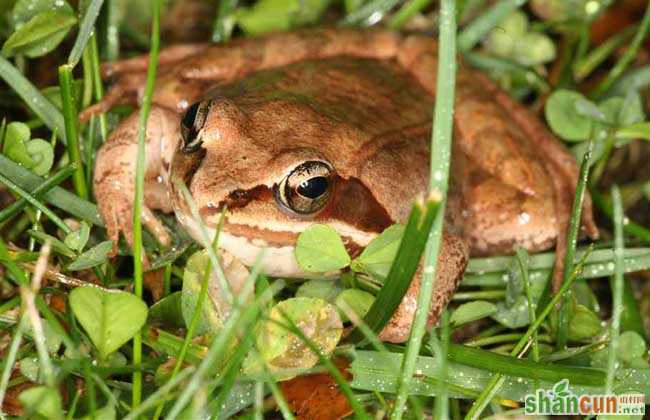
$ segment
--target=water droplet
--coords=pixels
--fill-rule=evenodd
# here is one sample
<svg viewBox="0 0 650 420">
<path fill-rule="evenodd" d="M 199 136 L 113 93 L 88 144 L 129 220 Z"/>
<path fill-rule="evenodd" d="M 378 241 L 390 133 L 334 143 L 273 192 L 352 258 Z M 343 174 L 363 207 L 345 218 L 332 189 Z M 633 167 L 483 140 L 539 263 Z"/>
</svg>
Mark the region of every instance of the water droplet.
<svg viewBox="0 0 650 420">
<path fill-rule="evenodd" d="M 585 5 L 585 10 L 586 14 L 591 15 L 595 14 L 596 13 L 600 10 L 600 5 L 598 1 L 596 0 L 591 0 L 593 1 L 588 1 Z"/>
<path fill-rule="evenodd" d="M 518 221 L 519 225 L 524 225 L 530 222 L 530 216 L 528 213 L 524 212 L 523 212 L 518 215 Z"/>
</svg>

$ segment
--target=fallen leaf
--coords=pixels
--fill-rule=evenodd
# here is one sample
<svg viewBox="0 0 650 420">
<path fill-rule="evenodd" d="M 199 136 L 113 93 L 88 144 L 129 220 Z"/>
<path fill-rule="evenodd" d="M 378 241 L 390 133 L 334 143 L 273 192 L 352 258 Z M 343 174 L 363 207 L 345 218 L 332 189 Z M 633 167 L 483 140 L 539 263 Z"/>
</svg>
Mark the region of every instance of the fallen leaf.
<svg viewBox="0 0 650 420">
<path fill-rule="evenodd" d="M 338 420 L 350 415 L 353 411 L 346 397 L 340 390 L 336 382 L 329 373 L 320 373 L 299 377 L 280 383 L 281 390 L 290 407 L 298 419 Z M 349 362 L 344 358 L 336 358 L 334 362 L 347 381 L 353 377 L 348 370 Z"/>
</svg>

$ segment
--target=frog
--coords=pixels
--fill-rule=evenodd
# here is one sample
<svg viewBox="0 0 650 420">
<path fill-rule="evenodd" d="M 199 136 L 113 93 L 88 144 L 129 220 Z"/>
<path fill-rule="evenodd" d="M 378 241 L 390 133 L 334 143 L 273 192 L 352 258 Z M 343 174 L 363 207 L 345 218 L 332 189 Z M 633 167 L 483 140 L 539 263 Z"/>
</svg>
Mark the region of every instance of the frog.
<svg viewBox="0 0 650 420">
<path fill-rule="evenodd" d="M 211 236 L 221 225 L 218 247 L 249 268 L 258 262 L 262 272 L 273 277 L 311 277 L 298 263 L 294 253 L 299 234 L 314 224 L 326 224 L 340 234 L 347 250 L 354 256 L 389 226 L 405 221 L 414 202 L 425 197 L 430 178 L 444 175 L 430 169 L 432 113 L 436 94 L 437 44 L 431 36 L 401 33 L 386 29 L 317 28 L 234 40 L 224 44 L 189 44 L 168 47 L 160 52 L 158 73 L 145 135 L 146 158 L 143 224 L 164 247 L 171 243 L 170 234 L 154 211 L 174 213 L 179 223 L 195 240 L 206 245 L 202 224 Z M 486 75 L 459 60 L 456 81 L 450 178 L 438 264 L 428 323 L 434 326 L 459 284 L 469 257 L 511 253 L 519 246 L 533 253 L 555 247 L 560 254 L 566 247 L 565 238 L 579 171 L 574 157 L 532 112 L 493 83 Z M 133 205 L 139 114 L 138 110 L 124 119 L 97 152 L 93 183 L 94 193 L 110 239 L 116 244 L 121 234 L 133 244 Z M 146 55 L 103 65 L 103 76 L 115 80 L 106 97 L 80 114 L 83 121 L 118 104 L 141 105 L 149 59 Z M 380 334 L 381 340 L 398 343 L 407 340 L 423 273 L 419 268 L 403 300 Z M 598 236 L 588 195 L 584 201 L 581 225 L 583 235 Z M 193 213 L 183 193 L 185 185 L 197 210 Z"/>
</svg>

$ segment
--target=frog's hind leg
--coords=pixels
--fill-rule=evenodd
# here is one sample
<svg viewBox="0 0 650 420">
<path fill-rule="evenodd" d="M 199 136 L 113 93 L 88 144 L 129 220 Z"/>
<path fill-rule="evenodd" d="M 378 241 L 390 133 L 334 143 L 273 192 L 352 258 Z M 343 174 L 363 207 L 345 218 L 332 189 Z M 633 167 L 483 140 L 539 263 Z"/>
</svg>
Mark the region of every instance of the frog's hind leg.
<svg viewBox="0 0 650 420">
<path fill-rule="evenodd" d="M 100 214 L 105 222 L 109 238 L 113 241 L 115 252 L 121 232 L 129 244 L 133 245 L 133 203 L 134 199 L 139 111 L 124 119 L 97 154 L 94 177 L 94 192 L 97 199 Z M 167 178 L 166 172 L 171 160 L 172 153 L 179 135 L 179 118 L 177 114 L 161 107 L 153 106 L 148 120 L 146 132 L 145 191 L 145 200 L 142 210 L 142 220 L 144 225 L 162 245 L 169 245 L 171 238 L 161 222 L 151 210 L 158 209 L 168 212 L 172 210 L 166 188 L 160 184 Z"/>
<path fill-rule="evenodd" d="M 182 62 L 190 58 L 199 54 L 211 45 L 203 42 L 199 44 L 180 44 L 167 47 L 161 51 L 158 56 L 158 67 L 162 69 Z M 139 56 L 114 62 L 106 62 L 101 65 L 101 73 L 103 78 L 113 77 L 127 74 L 140 73 L 144 74 L 147 70 L 150 58 L 149 54 L 144 54 Z"/>
<path fill-rule="evenodd" d="M 132 87 L 140 83 L 140 77 L 137 78 L 132 78 L 128 81 L 122 81 L 112 86 L 100 101 L 86 108 L 79 113 L 79 120 L 82 124 L 86 122 L 94 115 L 95 115 L 107 112 L 116 105 L 123 104 L 135 104 L 137 101 L 137 91 Z"/>
<path fill-rule="evenodd" d="M 537 201 L 548 208 L 549 196 L 554 206 L 553 220 L 556 226 L 556 260 L 553 285 L 555 290 L 560 286 L 563 267 L 563 259 L 566 249 L 566 237 L 571 211 L 573 198 L 578 180 L 578 168 L 574 159 L 567 150 L 529 110 L 502 91 L 485 75 L 460 64 L 457 76 L 454 143 L 485 172 L 502 183 L 501 189 L 508 190 L 505 185 L 528 196 L 523 200 L 529 202 Z M 420 36 L 411 36 L 405 40 L 396 59 L 418 80 L 426 90 L 435 96 L 437 65 L 437 45 L 434 40 Z M 593 219 L 591 200 L 587 193 L 584 199 L 582 218 L 583 231 L 590 237 L 597 238 L 598 230 Z"/>
<path fill-rule="evenodd" d="M 139 56 L 115 62 L 102 63 L 101 69 L 102 79 L 113 78 L 115 81 L 101 100 L 83 110 L 79 116 L 80 122 L 84 123 L 94 115 L 107 112 L 116 105 L 137 105 L 140 94 L 146 82 L 146 74 L 149 62 L 149 54 Z M 207 48 L 210 44 L 182 44 L 166 48 L 160 52 L 158 59 L 158 71 L 159 77 L 171 71 L 175 65 L 200 53 Z"/>
</svg>

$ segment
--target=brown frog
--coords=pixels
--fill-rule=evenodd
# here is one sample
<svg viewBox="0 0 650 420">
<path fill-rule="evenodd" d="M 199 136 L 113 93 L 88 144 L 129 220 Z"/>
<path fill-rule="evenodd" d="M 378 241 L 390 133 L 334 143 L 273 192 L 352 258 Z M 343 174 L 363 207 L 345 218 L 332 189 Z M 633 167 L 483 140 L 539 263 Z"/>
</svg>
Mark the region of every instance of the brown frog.
<svg viewBox="0 0 650 420">
<path fill-rule="evenodd" d="M 351 251 L 362 248 L 387 226 L 405 220 L 413 201 L 427 189 L 430 137 L 437 67 L 436 43 L 430 38 L 379 30 L 318 29 L 235 41 L 225 45 L 186 45 L 169 48 L 160 54 L 160 68 L 146 135 L 146 174 L 144 224 L 164 246 L 170 242 L 169 234 L 151 210 L 174 211 L 178 219 L 193 237 L 202 242 L 202 236 L 173 180 L 185 181 L 206 225 L 214 230 L 224 206 L 228 207 L 219 246 L 249 267 L 262 248 L 267 249 L 261 269 L 272 276 L 304 276 L 293 255 L 297 235 L 313 223 L 328 224 L 340 233 Z M 482 255 L 511 252 L 517 245 L 536 252 L 556 245 L 561 253 L 577 177 L 576 161 L 534 116 L 480 73 L 461 64 L 457 76 L 451 180 L 439 271 L 429 320 L 433 324 L 457 287 L 469 255 Z M 111 239 L 116 243 L 121 231 L 131 243 L 138 112 L 123 121 L 97 155 L 93 187 Z M 84 112 L 83 118 L 119 103 L 137 103 L 143 90 L 147 56 L 105 65 L 104 73 L 118 80 L 103 101 Z M 407 339 L 419 285 L 418 275 L 381 337 L 397 343 Z M 583 225 L 588 236 L 597 235 L 588 198 L 585 202 Z"/>
</svg>

